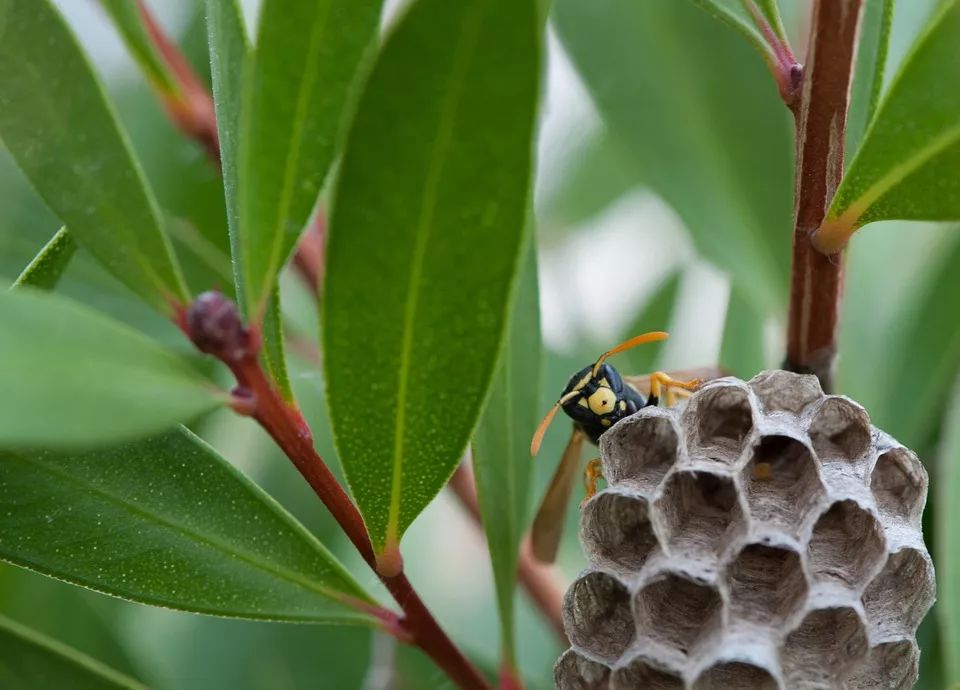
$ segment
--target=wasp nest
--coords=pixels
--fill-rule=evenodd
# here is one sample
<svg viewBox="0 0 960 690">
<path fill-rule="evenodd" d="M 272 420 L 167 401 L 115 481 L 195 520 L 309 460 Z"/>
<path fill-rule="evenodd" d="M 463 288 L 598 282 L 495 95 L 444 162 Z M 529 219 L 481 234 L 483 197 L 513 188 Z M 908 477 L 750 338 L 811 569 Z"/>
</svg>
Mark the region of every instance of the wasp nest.
<svg viewBox="0 0 960 690">
<path fill-rule="evenodd" d="M 927 493 L 927 474 L 915 455 L 871 424 L 864 409 L 845 397 L 824 395 L 815 377 L 778 371 L 762 373 L 747 383 L 727 377 L 704 386 L 684 405 L 673 409 L 647 408 L 619 423 L 602 437 L 600 447 L 607 487 L 583 506 L 580 538 L 590 564 L 566 592 L 563 615 L 571 647 L 557 662 L 554 679 L 561 690 L 877 689 L 912 688 L 917 676 L 919 652 L 914 633 L 935 597 L 934 571 L 919 525 Z"/>
</svg>

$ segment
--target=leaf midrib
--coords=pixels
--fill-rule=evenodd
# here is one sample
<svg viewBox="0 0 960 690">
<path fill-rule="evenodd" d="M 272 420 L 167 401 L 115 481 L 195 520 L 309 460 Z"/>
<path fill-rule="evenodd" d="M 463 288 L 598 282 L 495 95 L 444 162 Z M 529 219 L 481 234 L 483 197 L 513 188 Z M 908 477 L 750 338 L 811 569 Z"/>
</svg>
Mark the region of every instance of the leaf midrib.
<svg viewBox="0 0 960 690">
<path fill-rule="evenodd" d="M 180 524 L 133 504 L 93 483 L 83 480 L 62 470 L 51 464 L 12 452 L 8 457 L 33 465 L 49 474 L 73 484 L 120 507 L 133 515 L 171 530 L 200 544 L 204 544 L 252 567 L 325 597 L 337 603 L 342 603 L 339 598 L 343 593 L 303 577 L 287 568 L 262 562 L 255 556 L 244 551 L 232 548 L 228 544 L 216 539 L 202 535 Z"/>
<path fill-rule="evenodd" d="M 859 219 L 868 212 L 871 207 L 897 186 L 923 167 L 928 162 L 960 142 L 960 121 L 952 127 L 943 132 L 900 163 L 889 168 L 887 172 L 866 189 L 860 196 L 847 205 L 845 210 L 830 216 L 835 217 L 849 217 L 854 224 L 859 224 Z"/>
<path fill-rule="evenodd" d="M 415 245 L 404 309 L 403 331 L 399 366 L 391 493 L 385 537 L 386 546 L 395 546 L 399 539 L 399 522 L 406 416 L 407 392 L 413 341 L 413 327 L 419 299 L 418 286 L 421 280 L 427 244 L 437 203 L 439 184 L 446 161 L 443 152 L 449 148 L 453 133 L 453 123 L 469 66 L 476 47 L 487 2 L 483 0 L 464 19 L 462 37 L 449 77 L 451 86 L 447 90 L 440 109 L 441 121 L 432 145 L 424 188 L 423 203 L 417 224 Z"/>
<path fill-rule="evenodd" d="M 288 221 L 293 198 L 295 174 L 299 167 L 302 146 L 298 145 L 303 136 L 309 102 L 315 87 L 319 70 L 317 56 L 321 46 L 320 39 L 330 14 L 332 3 L 327 1 L 321 17 L 316 17 L 311 31 L 307 54 L 307 63 L 303 72 L 295 110 L 293 131 L 288 143 L 286 161 L 277 216 L 272 235 L 273 240 L 270 251 L 267 276 L 271 276 L 279 269 L 280 257 L 286 234 L 285 227 Z M 259 321 L 267 307 L 270 292 L 261 286 L 261 294 L 257 296 L 258 303 L 254 312 Z"/>
</svg>

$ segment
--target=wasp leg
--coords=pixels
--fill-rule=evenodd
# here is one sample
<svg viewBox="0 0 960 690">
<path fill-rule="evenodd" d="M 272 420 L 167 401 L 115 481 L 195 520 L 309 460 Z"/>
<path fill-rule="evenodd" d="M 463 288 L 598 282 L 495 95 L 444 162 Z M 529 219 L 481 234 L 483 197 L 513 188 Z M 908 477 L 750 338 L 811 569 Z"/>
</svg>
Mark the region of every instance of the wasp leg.
<svg viewBox="0 0 960 690">
<path fill-rule="evenodd" d="M 593 497 L 597 492 L 597 484 L 599 480 L 603 478 L 600 458 L 596 458 L 588 462 L 584 474 L 584 481 L 586 489 L 586 494 L 581 504 L 581 506 Z"/>
<path fill-rule="evenodd" d="M 653 403 L 648 402 L 648 404 L 656 404 L 661 397 L 661 392 L 665 393 L 666 405 L 671 406 L 675 404 L 678 395 L 687 397 L 703 382 L 699 379 L 694 379 L 687 381 L 682 381 L 674 379 L 664 372 L 654 372 L 650 377 L 650 397 Z"/>
</svg>

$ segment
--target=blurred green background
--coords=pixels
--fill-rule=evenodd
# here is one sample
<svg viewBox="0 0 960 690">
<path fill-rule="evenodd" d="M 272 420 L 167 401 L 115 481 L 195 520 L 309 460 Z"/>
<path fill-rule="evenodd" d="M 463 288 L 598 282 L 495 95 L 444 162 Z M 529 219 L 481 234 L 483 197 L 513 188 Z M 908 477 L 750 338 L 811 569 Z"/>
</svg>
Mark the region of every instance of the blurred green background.
<svg viewBox="0 0 960 690">
<path fill-rule="evenodd" d="M 556 0 L 550 27 L 547 89 L 543 101 L 536 198 L 544 334 L 548 351 L 543 402 L 554 398 L 571 373 L 628 333 L 665 328 L 673 335 L 664 346 L 625 354 L 619 364 L 628 373 L 722 363 L 744 377 L 780 363 L 784 349 L 785 311 L 791 240 L 792 124 L 761 61 L 735 33 L 680 0 Z M 448 688 L 442 675 L 416 653 L 369 631 L 218 620 L 121 602 L 0 564 L 0 612 L 37 628 L 159 689 Z M 960 271 L 960 235 L 951 226 L 883 222 L 858 233 L 850 247 L 836 390 L 864 403 L 874 422 L 920 453 L 936 487 L 943 421 L 960 367 Z M 222 264 L 225 286 L 230 280 L 221 182 L 201 149 L 174 130 L 95 1 L 60 0 L 59 4 L 102 72 L 164 209 L 173 219 L 181 255 Z M 480 663 L 495 668 L 498 644 L 492 581 L 481 533 L 446 493 L 415 523 L 403 545 L 410 576 L 440 620 Z M 256 426 L 227 412 L 207 418 L 196 430 L 299 517 L 374 591 L 379 587 L 290 465 Z M 0 152 L 0 283 L 8 284 L 57 228 L 57 221 Z M 189 353 L 181 335 L 80 253 L 61 284 L 63 290 Z M 519 658 L 530 688 L 552 687 L 552 665 L 562 648 L 520 592 Z M 148 3 L 201 72 L 206 74 L 205 31 L 196 0 L 154 0 Z M 323 456 L 335 465 L 319 375 L 311 363 L 292 358 L 294 384 Z M 937 1 L 901 0 L 896 9 L 887 71 L 888 81 Z M 285 314 L 298 338 L 316 342 L 316 319 L 311 299 L 292 276 L 286 276 Z M 921 628 L 921 688 L 944 688 L 935 608 Z M 567 435 L 550 433 L 537 462 L 534 502 L 541 494 Z M 571 579 L 584 563 L 575 538 L 576 502 L 571 507 L 559 568 Z M 799 52 L 810 8 L 806 0 L 780 3 Z M 932 546 L 934 490 L 925 514 Z M 197 236 L 222 238 L 222 244 L 197 245 Z M 246 2 L 249 19 L 255 16 L 257 2 Z"/>
</svg>

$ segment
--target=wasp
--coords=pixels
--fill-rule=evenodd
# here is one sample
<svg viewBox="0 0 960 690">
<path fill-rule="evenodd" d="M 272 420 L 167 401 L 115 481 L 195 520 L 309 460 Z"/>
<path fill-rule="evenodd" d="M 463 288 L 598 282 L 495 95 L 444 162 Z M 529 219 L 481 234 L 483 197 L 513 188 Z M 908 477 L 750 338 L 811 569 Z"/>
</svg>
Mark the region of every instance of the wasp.
<svg viewBox="0 0 960 690">
<path fill-rule="evenodd" d="M 702 378 L 681 380 L 660 371 L 644 376 L 623 376 L 607 362 L 610 357 L 643 344 L 665 340 L 669 335 L 662 331 L 654 331 L 634 337 L 605 352 L 594 362 L 573 375 L 563 390 L 558 401 L 547 413 L 535 431 L 531 444 L 531 455 L 536 456 L 546 432 L 558 411 L 562 409 L 573 421 L 573 431 L 534 520 L 531 535 L 531 544 L 535 557 L 544 562 L 554 562 L 562 531 L 564 515 L 578 469 L 584 438 L 597 445 L 602 434 L 622 419 L 633 414 L 643 407 L 658 405 L 662 397 L 668 405 L 673 405 L 677 397 L 689 395 L 700 385 Z M 585 502 L 596 493 L 598 480 L 602 477 L 599 458 L 588 462 L 584 475 L 586 487 Z"/>
</svg>

